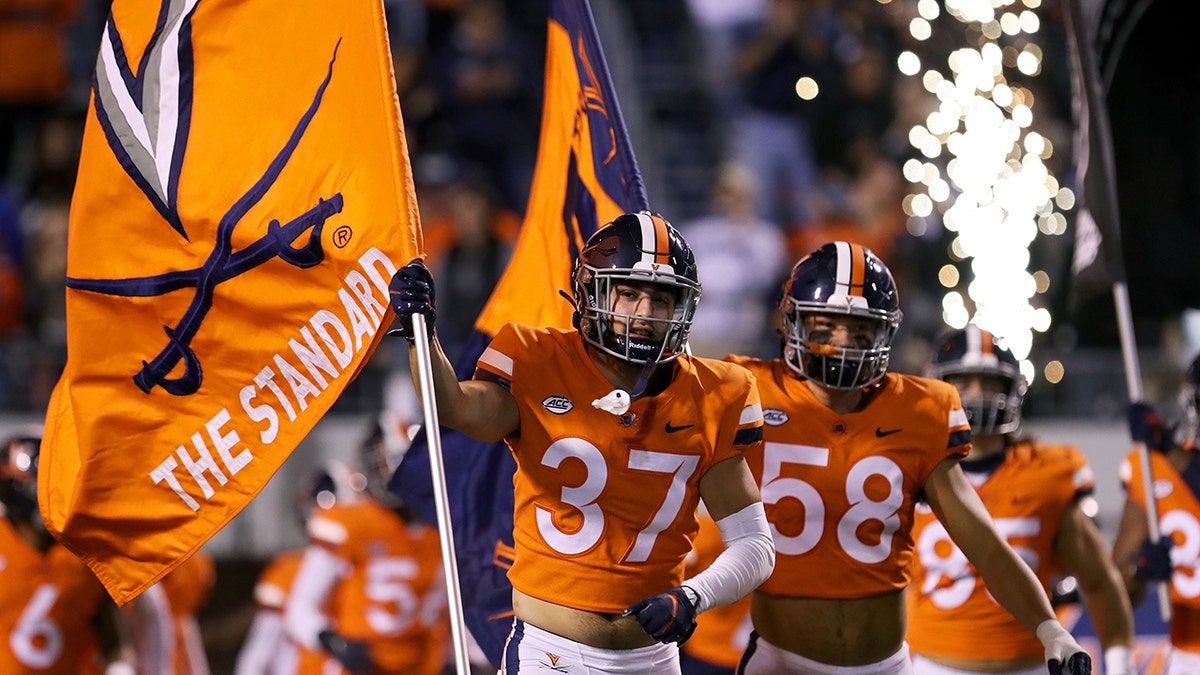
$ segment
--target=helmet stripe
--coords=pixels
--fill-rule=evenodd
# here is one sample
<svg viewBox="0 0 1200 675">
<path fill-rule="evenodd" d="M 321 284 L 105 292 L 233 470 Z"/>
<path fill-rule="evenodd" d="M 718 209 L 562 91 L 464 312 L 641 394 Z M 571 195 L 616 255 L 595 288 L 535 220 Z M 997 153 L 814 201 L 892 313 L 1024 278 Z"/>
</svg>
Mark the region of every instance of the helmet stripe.
<svg viewBox="0 0 1200 675">
<path fill-rule="evenodd" d="M 666 222 L 663 218 L 656 216 L 651 216 L 655 224 L 656 238 L 657 262 L 661 264 L 670 264 L 670 240 Z"/>
<path fill-rule="evenodd" d="M 976 363 L 976 359 L 991 356 L 991 333 L 978 327 L 978 325 L 973 323 L 968 323 L 966 328 L 962 330 L 962 339 L 966 340 L 966 350 L 962 356 L 967 362 Z"/>
<path fill-rule="evenodd" d="M 644 212 L 636 214 L 641 226 L 642 244 L 642 261 L 649 264 L 670 264 L 670 241 L 666 221 L 660 217 Z"/>
<path fill-rule="evenodd" d="M 980 342 L 979 349 L 980 353 L 994 355 L 992 347 L 994 343 L 994 336 L 988 331 L 982 329 L 978 329 Z"/>
<path fill-rule="evenodd" d="M 865 264 L 866 258 L 865 251 L 861 245 L 839 241 L 834 243 L 837 255 L 835 278 L 839 293 L 849 296 L 862 296 L 865 283 Z"/>
</svg>

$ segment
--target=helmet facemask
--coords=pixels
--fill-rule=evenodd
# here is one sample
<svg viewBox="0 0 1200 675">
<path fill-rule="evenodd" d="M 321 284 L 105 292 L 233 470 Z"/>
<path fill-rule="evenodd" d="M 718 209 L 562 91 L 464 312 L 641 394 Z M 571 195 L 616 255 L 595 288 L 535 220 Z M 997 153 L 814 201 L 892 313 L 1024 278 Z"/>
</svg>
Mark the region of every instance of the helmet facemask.
<svg viewBox="0 0 1200 675">
<path fill-rule="evenodd" d="M 684 352 L 700 293 L 700 284 L 676 273 L 670 266 L 660 265 L 653 269 L 596 268 L 585 263 L 579 266 L 575 274 L 575 297 L 580 316 L 580 331 L 585 341 L 596 348 L 632 365 L 649 366 L 672 361 Z M 664 288 L 674 296 L 674 309 L 669 319 L 626 314 L 615 310 L 617 288 L 623 284 L 644 288 L 648 291 Z M 634 322 L 650 324 L 661 328 L 653 333 L 665 333 L 662 339 L 632 336 L 627 333 Z"/>
<path fill-rule="evenodd" d="M 830 389 L 846 391 L 868 387 L 880 381 L 886 373 L 890 358 L 890 347 L 900 323 L 899 311 L 889 312 L 855 305 L 854 298 L 848 298 L 846 309 L 823 303 L 800 302 L 790 295 L 784 297 L 782 310 L 785 333 L 784 361 L 794 371 L 803 377 Z M 822 316 L 837 322 L 840 316 L 866 321 L 875 326 L 868 337 L 850 336 L 857 343 L 851 346 L 836 346 L 832 344 L 832 331 L 821 328 L 810 329 L 805 320 L 809 316 L 820 322 Z"/>
<path fill-rule="evenodd" d="M 1178 402 L 1183 415 L 1181 434 L 1180 440 L 1185 447 L 1195 448 L 1197 435 L 1200 431 L 1200 415 L 1197 410 L 1200 405 L 1200 391 L 1197 386 L 1190 378 L 1184 382 L 1180 390 Z"/>
<path fill-rule="evenodd" d="M 1004 434 L 1016 431 L 1020 427 L 1022 402 L 1025 391 L 1024 377 L 1019 374 L 1001 374 L 995 371 L 965 371 L 957 374 L 945 373 L 942 378 L 952 382 L 954 377 L 965 377 L 974 375 L 1000 382 L 1002 391 L 964 393 L 960 389 L 960 400 L 971 427 L 972 433 L 977 435 Z"/>
<path fill-rule="evenodd" d="M 1021 405 L 1028 387 L 1019 365 L 1008 348 L 993 343 L 990 333 L 985 339 L 978 329 L 969 327 L 944 342 L 930 367 L 929 376 L 952 383 L 960 378 L 977 377 L 999 384 L 988 392 L 967 392 L 959 386 L 959 398 L 973 434 L 1010 434 L 1021 427 Z M 980 336 L 967 341 L 967 334 Z M 968 342 L 979 342 L 979 345 L 967 346 Z"/>
<path fill-rule="evenodd" d="M 367 437 L 360 447 L 360 458 L 361 468 L 365 477 L 365 491 L 371 498 L 392 509 L 406 508 L 403 500 L 388 488 L 392 477 L 409 448 L 420 427 L 408 425 L 402 417 L 394 412 L 384 411 L 373 421 Z"/>
</svg>

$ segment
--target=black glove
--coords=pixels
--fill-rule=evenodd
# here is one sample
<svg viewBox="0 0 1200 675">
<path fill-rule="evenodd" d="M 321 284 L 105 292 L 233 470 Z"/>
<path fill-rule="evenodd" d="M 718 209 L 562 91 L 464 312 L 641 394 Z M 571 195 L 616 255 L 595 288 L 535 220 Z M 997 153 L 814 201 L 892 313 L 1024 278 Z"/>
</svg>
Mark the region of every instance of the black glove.
<svg viewBox="0 0 1200 675">
<path fill-rule="evenodd" d="M 321 646 L 337 660 L 347 670 L 356 675 L 364 675 L 371 672 L 375 669 L 375 665 L 369 653 L 367 644 L 361 641 L 349 640 L 329 629 L 320 632 L 318 638 Z"/>
<path fill-rule="evenodd" d="M 1143 401 L 1135 401 L 1129 405 L 1127 412 L 1131 438 L 1135 441 L 1143 443 L 1149 449 L 1165 452 L 1169 450 L 1174 429 L 1167 426 L 1159 409 L 1154 404 Z"/>
<path fill-rule="evenodd" d="M 1047 665 L 1050 675 L 1063 675 L 1067 673 L 1071 675 L 1091 675 L 1092 669 L 1092 664 L 1090 656 L 1085 651 L 1079 651 L 1070 655 L 1065 664 L 1065 669 L 1063 662 L 1057 659 L 1052 659 L 1047 662 Z"/>
<path fill-rule="evenodd" d="M 682 587 L 677 587 L 667 592 L 643 599 L 626 609 L 622 615 L 634 615 L 641 626 L 648 634 L 663 643 L 683 642 L 690 638 L 696 627 L 697 608 Z"/>
<path fill-rule="evenodd" d="M 1135 568 L 1134 576 L 1139 579 L 1155 581 L 1170 581 L 1173 572 L 1173 568 L 1170 557 L 1170 550 L 1174 543 L 1172 537 L 1166 536 L 1160 538 L 1156 544 L 1148 539 L 1142 542 Z"/>
<path fill-rule="evenodd" d="M 395 272 L 389 285 L 390 303 L 399 321 L 399 327 L 388 333 L 402 335 L 411 342 L 415 339 L 412 333 L 412 317 L 415 313 L 424 315 L 429 333 L 433 334 L 436 317 L 436 302 L 434 280 L 432 274 L 420 259 L 415 259 Z"/>
</svg>

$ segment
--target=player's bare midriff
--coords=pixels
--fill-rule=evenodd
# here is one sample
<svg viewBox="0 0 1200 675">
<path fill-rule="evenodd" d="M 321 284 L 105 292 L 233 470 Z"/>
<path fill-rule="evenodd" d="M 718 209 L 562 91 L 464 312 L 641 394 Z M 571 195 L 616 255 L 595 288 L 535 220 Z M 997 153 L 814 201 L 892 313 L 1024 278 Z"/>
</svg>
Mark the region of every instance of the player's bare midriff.
<svg viewBox="0 0 1200 675">
<path fill-rule="evenodd" d="M 837 666 L 858 666 L 879 662 L 895 654 L 903 644 L 906 622 L 906 613 L 903 589 L 865 598 L 843 599 L 815 598 L 774 595 L 756 590 L 752 598 L 752 613 L 755 629 L 763 639 L 779 648 L 825 664 Z"/>
<path fill-rule="evenodd" d="M 634 617 L 585 611 L 551 603 L 535 598 L 514 589 L 513 594 L 513 605 L 515 616 L 522 621 L 557 635 L 594 647 L 606 649 L 632 649 L 652 645 L 656 642 L 638 623 Z"/>
</svg>

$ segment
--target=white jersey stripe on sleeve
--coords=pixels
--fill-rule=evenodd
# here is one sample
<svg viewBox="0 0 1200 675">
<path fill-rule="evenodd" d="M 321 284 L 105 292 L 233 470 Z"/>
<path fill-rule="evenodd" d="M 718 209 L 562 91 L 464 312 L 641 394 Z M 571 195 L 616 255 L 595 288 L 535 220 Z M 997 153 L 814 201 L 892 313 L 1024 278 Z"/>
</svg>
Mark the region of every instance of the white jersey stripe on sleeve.
<svg viewBox="0 0 1200 675">
<path fill-rule="evenodd" d="M 507 377 L 511 379 L 513 374 L 513 362 L 512 358 L 490 347 L 483 352 L 478 362 L 489 365 L 501 371 Z"/>
<path fill-rule="evenodd" d="M 337 546 L 344 544 L 349 540 L 348 532 L 344 525 L 336 521 L 318 516 L 312 516 L 309 521 L 307 527 L 307 532 L 312 539 Z"/>
<path fill-rule="evenodd" d="M 761 404 L 754 404 L 749 406 L 744 407 L 739 418 L 739 426 L 751 423 L 760 422 L 763 420 L 763 413 Z"/>
<path fill-rule="evenodd" d="M 952 428 L 969 425 L 969 421 L 965 412 L 961 409 L 952 409 L 949 414 L 949 428 L 954 429 Z"/>
</svg>

